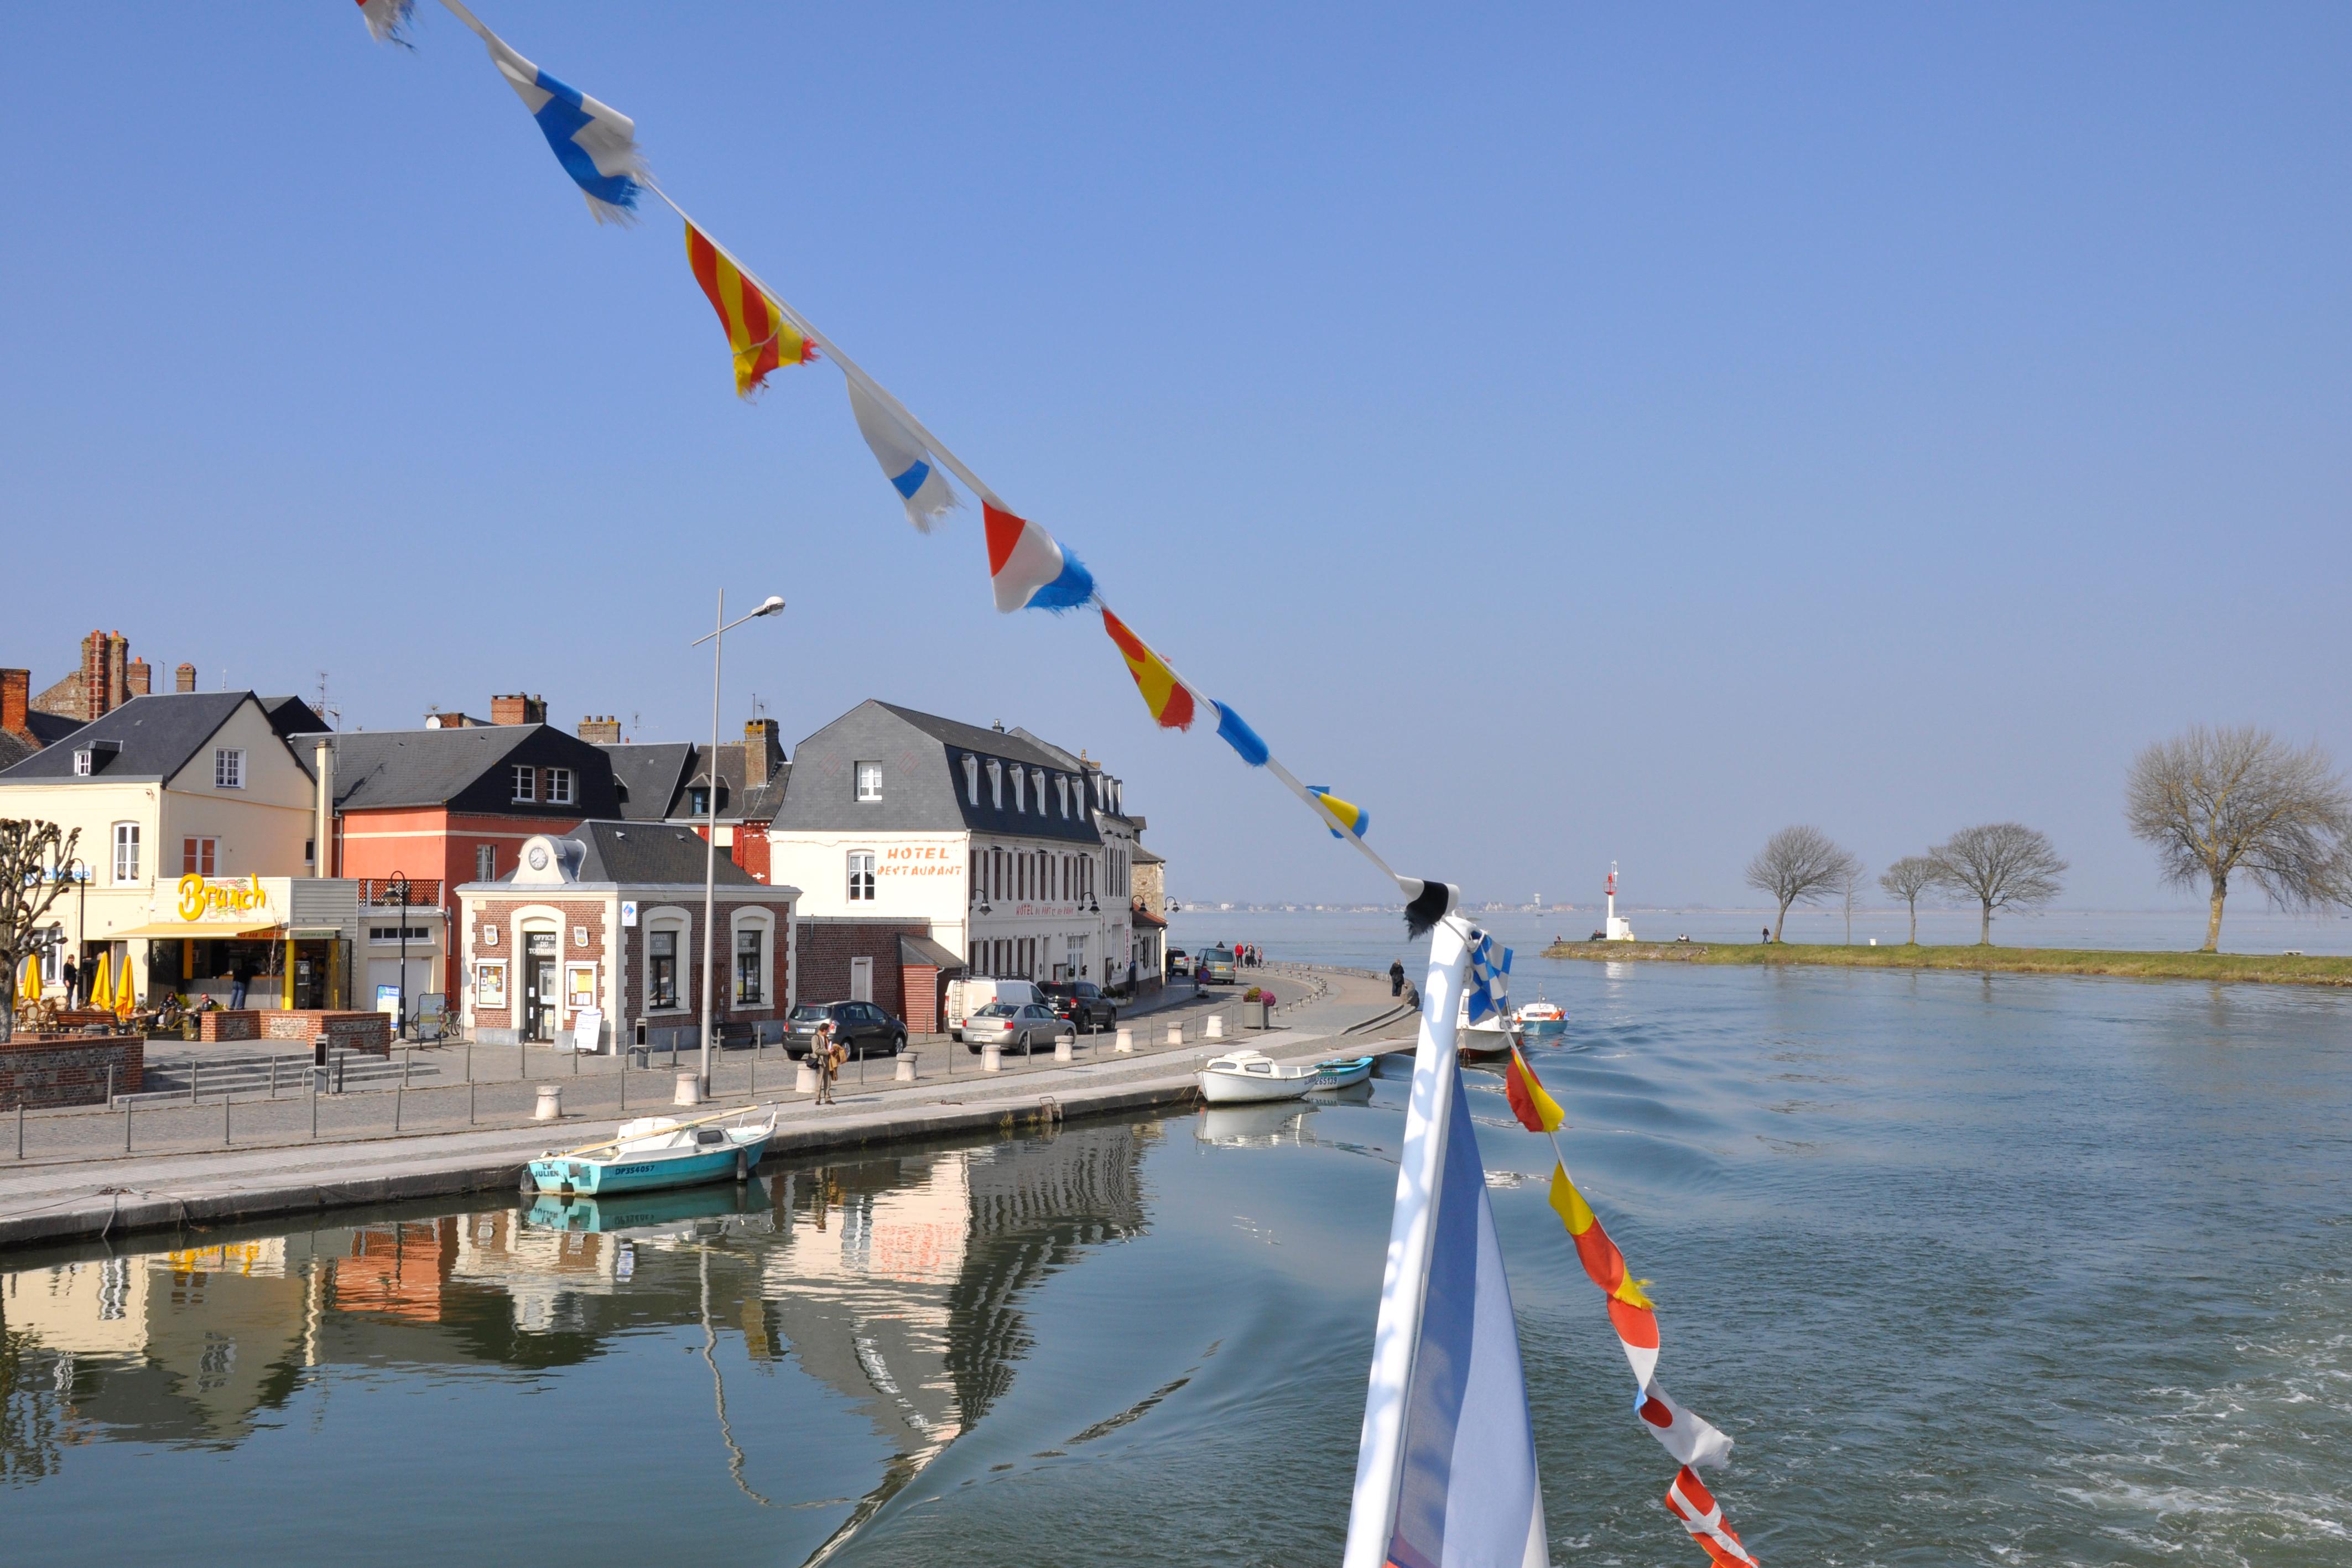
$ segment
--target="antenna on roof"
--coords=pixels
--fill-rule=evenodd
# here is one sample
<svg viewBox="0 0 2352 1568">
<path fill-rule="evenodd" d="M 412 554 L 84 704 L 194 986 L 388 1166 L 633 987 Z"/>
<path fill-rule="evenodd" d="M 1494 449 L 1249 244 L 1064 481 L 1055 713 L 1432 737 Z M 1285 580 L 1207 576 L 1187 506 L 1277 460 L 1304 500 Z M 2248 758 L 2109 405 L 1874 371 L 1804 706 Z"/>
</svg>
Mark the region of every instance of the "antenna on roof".
<svg viewBox="0 0 2352 1568">
<path fill-rule="evenodd" d="M 339 708 L 330 706 L 328 699 L 329 683 L 329 672 L 320 669 L 318 675 L 316 711 L 334 727 L 341 716 Z"/>
</svg>

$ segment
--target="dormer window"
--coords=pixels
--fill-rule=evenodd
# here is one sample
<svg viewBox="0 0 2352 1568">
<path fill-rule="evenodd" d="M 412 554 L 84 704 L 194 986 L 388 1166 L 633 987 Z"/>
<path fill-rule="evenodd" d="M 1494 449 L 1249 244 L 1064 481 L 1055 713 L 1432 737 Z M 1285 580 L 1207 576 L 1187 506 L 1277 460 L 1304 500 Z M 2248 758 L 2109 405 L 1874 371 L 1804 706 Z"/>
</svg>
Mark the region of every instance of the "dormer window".
<svg viewBox="0 0 2352 1568">
<path fill-rule="evenodd" d="M 548 800 L 550 803 L 562 805 L 572 804 L 575 799 L 575 771 L 570 768 L 558 768 L 548 769 Z"/>
<path fill-rule="evenodd" d="M 985 764 L 989 777 L 992 808 L 1001 811 L 1003 802 L 1003 767 L 999 759 L 990 758 Z"/>
<path fill-rule="evenodd" d="M 879 762 L 862 761 L 855 764 L 854 768 L 856 800 L 861 803 L 879 802 L 883 798 L 883 768 Z"/>
<path fill-rule="evenodd" d="M 1067 776 L 1056 774 L 1055 778 L 1056 789 L 1061 817 L 1066 821 L 1070 815 L 1069 779 Z"/>
<path fill-rule="evenodd" d="M 512 802 L 528 803 L 537 800 L 537 769 L 530 765 L 513 765 L 510 768 Z"/>
<path fill-rule="evenodd" d="M 689 816 L 707 816 L 710 809 L 710 791 L 707 786 L 692 786 L 687 792 Z"/>
<path fill-rule="evenodd" d="M 1033 768 L 1031 771 L 1036 795 L 1038 814 L 1042 817 L 1047 815 L 1047 810 L 1045 789 L 1045 776 L 1043 769 Z"/>
<path fill-rule="evenodd" d="M 1026 809 L 1025 800 L 1026 776 L 1024 770 L 1017 767 L 1012 770 L 1014 799 L 1014 808 L 1017 812 L 1025 813 Z"/>
<path fill-rule="evenodd" d="M 79 748 L 74 754 L 74 772 L 77 776 L 85 777 L 91 776 L 94 771 L 94 754 L 89 748 Z"/>
<path fill-rule="evenodd" d="M 968 803 L 976 808 L 979 801 L 979 759 L 972 754 L 965 753 L 961 759 L 966 781 Z"/>
</svg>

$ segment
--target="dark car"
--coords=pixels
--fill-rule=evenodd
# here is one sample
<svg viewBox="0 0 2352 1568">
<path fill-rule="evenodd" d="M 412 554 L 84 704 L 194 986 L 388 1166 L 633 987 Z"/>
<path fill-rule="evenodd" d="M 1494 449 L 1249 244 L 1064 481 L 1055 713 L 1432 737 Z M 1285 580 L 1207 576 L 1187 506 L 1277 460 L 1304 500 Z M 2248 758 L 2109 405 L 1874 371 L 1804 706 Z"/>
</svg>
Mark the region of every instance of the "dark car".
<svg viewBox="0 0 2352 1568">
<path fill-rule="evenodd" d="M 855 1059 L 875 1054 L 896 1055 L 906 1047 L 907 1032 L 904 1024 L 871 1002 L 838 1001 L 823 1004 L 804 1004 L 793 1010 L 784 1049 L 795 1060 L 808 1055 L 820 1026 L 829 1019 L 834 1023 L 835 1038 Z"/>
<path fill-rule="evenodd" d="M 1051 982 L 1040 986 L 1048 1005 L 1057 1016 L 1074 1024 L 1083 1033 L 1117 1026 L 1118 1008 L 1114 999 L 1105 995 L 1094 982 L 1082 981 Z"/>
</svg>

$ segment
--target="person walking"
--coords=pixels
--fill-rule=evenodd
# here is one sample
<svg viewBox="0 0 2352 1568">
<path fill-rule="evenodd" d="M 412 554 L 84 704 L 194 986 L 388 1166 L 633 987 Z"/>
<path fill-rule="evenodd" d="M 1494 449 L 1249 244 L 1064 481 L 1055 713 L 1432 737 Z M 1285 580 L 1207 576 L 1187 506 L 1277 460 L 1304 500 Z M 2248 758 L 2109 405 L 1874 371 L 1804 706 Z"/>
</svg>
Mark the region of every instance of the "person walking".
<svg viewBox="0 0 2352 1568">
<path fill-rule="evenodd" d="M 74 956 L 69 956 L 65 959 L 62 968 L 62 978 L 66 995 L 66 1010 L 78 1010 L 80 1005 L 80 972 L 79 964 Z"/>
<path fill-rule="evenodd" d="M 835 1103 L 834 1087 L 839 1068 L 846 1055 L 845 1048 L 837 1041 L 834 1021 L 830 1019 L 820 1028 L 818 1044 L 820 1057 L 816 1104 L 831 1104 Z"/>
<path fill-rule="evenodd" d="M 233 961 L 231 968 L 231 998 L 229 1004 L 230 1011 L 245 1009 L 250 981 L 256 972 L 249 958 L 240 956 Z"/>
<path fill-rule="evenodd" d="M 1391 982 L 1391 998 L 1401 998 L 1405 983 L 1406 972 L 1400 959 L 1394 959 L 1389 968 L 1389 977 Z"/>
</svg>

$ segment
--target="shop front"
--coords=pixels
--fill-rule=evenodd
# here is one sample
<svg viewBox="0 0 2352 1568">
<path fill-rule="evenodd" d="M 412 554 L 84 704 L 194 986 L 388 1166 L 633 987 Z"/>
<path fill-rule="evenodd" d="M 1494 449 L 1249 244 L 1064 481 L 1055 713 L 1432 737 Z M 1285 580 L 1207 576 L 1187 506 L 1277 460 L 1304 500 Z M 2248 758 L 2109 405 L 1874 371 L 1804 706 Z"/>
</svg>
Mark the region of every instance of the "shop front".
<svg viewBox="0 0 2352 1568">
<path fill-rule="evenodd" d="M 119 950 L 133 962 L 143 960 L 149 1002 L 176 993 L 196 1007 L 208 999 L 220 1009 L 336 1009 L 352 1006 L 357 917 L 357 884 L 350 880 L 250 877 L 216 879 L 191 873 L 159 888 L 143 925 L 115 934 Z"/>
</svg>

